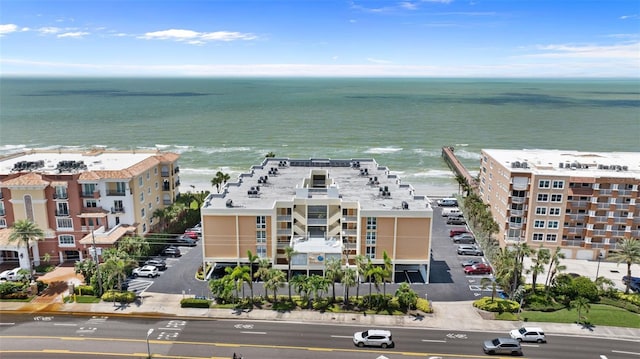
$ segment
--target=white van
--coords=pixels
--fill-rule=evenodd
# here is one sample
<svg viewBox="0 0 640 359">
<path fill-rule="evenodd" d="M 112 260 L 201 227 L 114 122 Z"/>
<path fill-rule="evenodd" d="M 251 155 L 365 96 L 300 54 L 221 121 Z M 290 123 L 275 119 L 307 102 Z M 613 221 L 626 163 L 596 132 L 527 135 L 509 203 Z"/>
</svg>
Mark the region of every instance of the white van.
<svg viewBox="0 0 640 359">
<path fill-rule="evenodd" d="M 462 216 L 462 211 L 457 207 L 452 207 L 450 208 L 443 208 L 442 211 L 442 215 L 443 217 L 456 216 Z"/>
<path fill-rule="evenodd" d="M 456 198 L 443 198 L 436 201 L 436 203 L 441 207 L 454 207 L 458 206 L 458 202 Z"/>
</svg>

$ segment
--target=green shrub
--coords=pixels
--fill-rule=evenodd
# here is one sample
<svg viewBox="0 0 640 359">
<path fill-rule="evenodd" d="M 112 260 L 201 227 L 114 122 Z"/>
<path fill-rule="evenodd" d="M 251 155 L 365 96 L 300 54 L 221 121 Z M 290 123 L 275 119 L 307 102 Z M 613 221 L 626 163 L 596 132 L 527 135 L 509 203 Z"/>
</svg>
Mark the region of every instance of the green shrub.
<svg viewBox="0 0 640 359">
<path fill-rule="evenodd" d="M 27 293 L 23 291 L 19 291 L 19 292 L 10 293 L 3 296 L 2 295 L 2 299 L 9 299 L 7 300 L 16 299 L 26 299 L 29 297 L 28 293 Z"/>
<path fill-rule="evenodd" d="M 95 295 L 93 286 L 85 285 L 79 285 L 74 287 L 74 294 L 79 295 L 87 295 L 91 296 Z"/>
<path fill-rule="evenodd" d="M 11 295 L 22 290 L 25 286 L 20 282 L 11 282 L 7 281 L 5 282 L 1 282 L 0 285 L 0 298 L 8 298 L 7 296 Z"/>
<path fill-rule="evenodd" d="M 48 288 L 49 284 L 44 282 L 40 280 L 38 280 L 36 281 L 37 287 L 38 293 L 44 292 L 43 291 L 47 288 Z"/>
<path fill-rule="evenodd" d="M 613 306 L 627 310 L 631 312 L 640 314 L 640 306 L 626 300 L 622 299 L 606 297 L 601 297 L 599 303 L 608 305 Z"/>
<path fill-rule="evenodd" d="M 473 302 L 473 306 L 480 309 L 487 311 L 500 313 L 507 312 L 514 313 L 519 310 L 519 305 L 517 302 L 509 300 L 496 298 L 492 301 L 490 297 L 485 297 Z"/>
<path fill-rule="evenodd" d="M 110 290 L 105 292 L 101 298 L 103 301 L 108 302 L 133 303 L 136 299 L 136 293 L 127 291 L 122 292 L 118 291 Z"/>
<path fill-rule="evenodd" d="M 419 298 L 417 300 L 416 306 L 417 310 L 421 311 L 425 313 L 432 313 L 433 311 L 428 300 L 427 299 Z"/>
<path fill-rule="evenodd" d="M 548 312 L 555 311 L 564 308 L 564 305 L 556 302 L 553 298 L 546 295 L 542 293 L 538 293 L 534 294 L 530 294 L 525 298 L 523 307 L 532 310 L 537 311 Z"/>
<path fill-rule="evenodd" d="M 640 306 L 640 293 L 632 294 L 625 294 L 622 292 L 619 293 L 618 298 L 619 298 L 626 301 L 638 306 Z"/>
<path fill-rule="evenodd" d="M 180 302 L 182 308 L 209 308 L 211 305 L 211 301 L 206 299 L 187 298 L 183 298 Z"/>
</svg>

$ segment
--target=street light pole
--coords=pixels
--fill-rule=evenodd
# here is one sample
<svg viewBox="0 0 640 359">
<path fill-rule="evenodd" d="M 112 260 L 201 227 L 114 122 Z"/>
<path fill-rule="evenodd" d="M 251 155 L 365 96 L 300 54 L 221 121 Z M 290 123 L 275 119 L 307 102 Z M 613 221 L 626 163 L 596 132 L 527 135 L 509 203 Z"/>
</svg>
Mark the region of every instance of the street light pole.
<svg viewBox="0 0 640 359">
<path fill-rule="evenodd" d="M 598 256 L 598 263 L 597 265 L 596 278 L 595 278 L 597 281 L 599 274 L 600 263 L 602 258 L 602 253 L 603 252 L 599 251 Z"/>
<path fill-rule="evenodd" d="M 151 358 L 150 346 L 149 341 L 149 337 L 152 333 L 154 329 L 152 328 L 150 329 L 149 329 L 146 336 L 147 350 L 148 354 L 148 358 Z"/>
<path fill-rule="evenodd" d="M 98 283 L 99 293 L 101 297 L 103 293 L 102 290 L 102 283 L 100 275 L 99 266 L 99 261 L 98 254 L 95 242 L 95 240 L 94 231 L 92 227 L 91 231 L 92 237 L 92 242 L 94 255 L 94 259 L 96 266 L 96 275 Z"/>
</svg>

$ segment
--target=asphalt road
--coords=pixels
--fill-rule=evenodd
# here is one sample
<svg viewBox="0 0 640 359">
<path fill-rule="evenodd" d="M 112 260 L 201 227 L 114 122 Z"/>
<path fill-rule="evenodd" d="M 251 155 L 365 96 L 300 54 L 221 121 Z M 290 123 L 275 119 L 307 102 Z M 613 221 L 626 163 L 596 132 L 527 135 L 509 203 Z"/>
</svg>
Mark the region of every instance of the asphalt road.
<svg viewBox="0 0 640 359">
<path fill-rule="evenodd" d="M 388 358 L 471 358 L 484 357 L 481 348 L 482 341 L 507 333 L 449 331 L 414 328 L 386 328 L 391 330 L 396 346 L 390 349 L 368 348 L 356 348 L 351 341 L 354 332 L 369 329 L 357 326 L 233 320 L 190 320 L 171 318 L 146 318 L 106 316 L 36 316 L 25 314 L 21 315 L 3 315 L 0 324 L 0 355 L 3 359 L 24 358 L 85 358 L 108 357 L 117 355 L 134 358 L 146 355 L 146 341 L 149 330 L 149 350 L 158 357 L 185 358 L 230 358 L 234 353 L 241 353 L 246 358 L 276 358 L 280 359 L 297 358 L 321 359 L 332 358 L 379 358 L 381 354 Z M 611 340 L 586 336 L 554 336 L 547 336 L 548 344 L 523 344 L 524 357 L 539 359 L 566 359 L 581 358 L 614 359 L 637 358 L 640 354 L 640 341 Z"/>
</svg>

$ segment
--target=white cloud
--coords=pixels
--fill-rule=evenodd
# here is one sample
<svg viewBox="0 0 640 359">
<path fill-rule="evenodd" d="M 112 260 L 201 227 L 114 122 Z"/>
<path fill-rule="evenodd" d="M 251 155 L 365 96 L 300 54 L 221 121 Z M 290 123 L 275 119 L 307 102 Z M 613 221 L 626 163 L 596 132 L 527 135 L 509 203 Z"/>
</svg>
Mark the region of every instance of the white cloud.
<svg viewBox="0 0 640 359">
<path fill-rule="evenodd" d="M 60 38 L 81 38 L 90 34 L 87 32 L 68 32 L 66 33 L 58 34 L 57 37 Z"/>
<path fill-rule="evenodd" d="M 18 31 L 18 29 L 17 25 L 13 24 L 0 24 L 0 36 L 14 32 Z"/>
<path fill-rule="evenodd" d="M 196 45 L 201 45 L 211 41 L 220 41 L 227 42 L 241 40 L 252 40 L 258 38 L 254 35 L 249 33 L 231 32 L 227 31 L 207 32 L 198 32 L 190 30 L 180 29 L 171 29 L 167 30 L 152 32 L 148 32 L 139 38 L 150 40 L 169 40 L 185 42 Z"/>
<path fill-rule="evenodd" d="M 54 27 L 43 27 L 36 30 L 42 34 L 56 34 L 62 31 L 60 28 Z"/>
<path fill-rule="evenodd" d="M 638 19 L 640 19 L 640 15 L 638 14 L 634 14 L 630 15 L 625 15 L 620 17 L 621 20 Z"/>
<path fill-rule="evenodd" d="M 371 58 L 367 58 L 367 61 L 376 64 L 390 64 L 391 62 L 391 61 L 379 59 Z"/>
<path fill-rule="evenodd" d="M 577 45 L 559 44 L 541 45 L 537 47 L 542 53 L 526 55 L 525 57 L 546 58 L 578 58 L 601 59 L 607 58 L 628 59 L 633 59 L 637 60 L 640 53 L 640 42 L 602 46 L 594 45 Z"/>
</svg>

